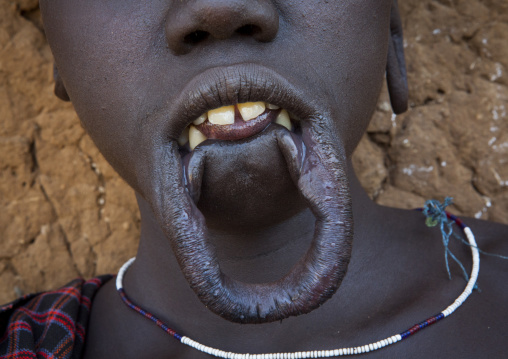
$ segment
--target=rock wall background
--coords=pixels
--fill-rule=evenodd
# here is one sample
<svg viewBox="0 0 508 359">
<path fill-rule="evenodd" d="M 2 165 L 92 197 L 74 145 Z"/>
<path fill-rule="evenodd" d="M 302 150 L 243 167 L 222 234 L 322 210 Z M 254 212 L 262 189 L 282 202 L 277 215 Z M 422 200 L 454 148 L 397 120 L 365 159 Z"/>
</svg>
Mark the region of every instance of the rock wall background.
<svg viewBox="0 0 508 359">
<path fill-rule="evenodd" d="M 52 57 L 42 31 L 37 0 L 0 0 L 0 303 L 4 303 L 24 293 L 45 290 L 62 285 L 76 276 L 90 277 L 102 273 L 114 273 L 124 261 L 135 253 L 140 222 L 133 193 L 104 160 L 82 128 L 70 104 L 61 102 L 53 96 L 52 73 Z M 382 94 L 374 118 L 355 155 L 354 162 L 362 182 L 371 197 L 380 204 L 405 208 L 421 206 L 425 199 L 452 196 L 456 199 L 452 210 L 457 214 L 508 223 L 508 42 L 508 2 L 501 0 L 399 0 L 405 26 L 406 48 L 410 89 L 410 110 L 404 115 L 392 117 L 387 94 Z"/>
</svg>

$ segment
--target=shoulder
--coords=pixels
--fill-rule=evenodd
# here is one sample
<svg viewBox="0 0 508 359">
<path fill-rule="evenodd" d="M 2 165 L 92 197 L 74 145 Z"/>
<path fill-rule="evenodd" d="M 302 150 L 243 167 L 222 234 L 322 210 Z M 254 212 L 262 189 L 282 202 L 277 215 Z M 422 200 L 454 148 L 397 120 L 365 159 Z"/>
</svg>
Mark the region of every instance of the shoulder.
<svg viewBox="0 0 508 359">
<path fill-rule="evenodd" d="M 84 342 L 85 331 L 88 320 L 91 303 L 96 292 L 112 276 L 104 276 L 89 280 L 77 279 L 62 288 L 53 291 L 25 296 L 9 304 L 0 307 L 0 356 L 6 354 L 35 353 L 54 354 L 60 358 L 71 358 L 73 353 L 77 350 L 81 350 Z"/>
<path fill-rule="evenodd" d="M 465 218 L 464 222 L 470 227 L 474 234 L 477 242 L 482 250 L 488 252 L 492 251 L 497 254 L 503 254 L 503 253 L 494 252 L 494 250 L 499 251 L 505 251 L 504 255 L 508 256 L 506 252 L 508 249 L 508 225 L 469 218 Z"/>
<path fill-rule="evenodd" d="M 506 298 L 508 298 L 508 286 L 505 285 L 508 281 L 508 226 L 502 224 L 478 220 L 468 219 L 463 220 L 468 223 L 475 237 L 480 253 L 480 272 L 478 280 L 478 285 L 480 289 L 479 297 L 484 298 L 484 305 L 489 307 L 499 315 L 503 315 L 505 319 L 508 315 L 508 308 L 506 305 Z M 504 321 L 506 324 L 503 329 L 508 332 L 508 322 Z"/>
<path fill-rule="evenodd" d="M 474 237 L 478 249 L 480 253 L 480 269 L 477 283 L 480 289 L 480 297 L 487 298 L 493 303 L 497 303 L 508 311 L 508 307 L 504 305 L 503 300 L 508 297 L 508 286 L 504 285 L 508 280 L 508 225 L 465 217 L 459 217 L 458 222 L 469 228 Z M 428 252 L 434 253 L 439 249 L 444 250 L 442 240 L 435 240 L 442 237 L 439 232 L 439 228 L 426 228 L 417 222 L 423 222 L 421 213 L 413 211 L 396 210 L 394 212 L 404 219 L 404 223 L 411 228 L 418 228 L 418 233 L 411 233 L 415 236 L 420 236 L 419 240 L 428 243 L 432 242 L 436 245 L 428 248 Z M 471 272 L 471 251 L 468 245 L 461 242 L 460 237 L 467 243 L 464 233 L 459 227 L 454 225 L 452 230 L 459 236 L 450 236 L 449 248 L 450 252 L 449 259 L 452 275 L 462 275 L 460 270 L 452 257 L 452 253 L 464 265 L 467 272 Z M 443 257 L 438 256 L 439 261 Z M 433 254 L 425 254 L 430 256 Z"/>
<path fill-rule="evenodd" d="M 479 290 L 474 290 L 464 303 L 449 317 L 427 330 L 387 352 L 387 356 L 396 357 L 450 357 L 473 358 L 483 357 L 496 358 L 505 357 L 508 350 L 508 343 L 505 338 L 508 328 L 508 307 L 505 302 L 508 297 L 508 261 L 498 256 L 508 257 L 508 226 L 496 223 L 464 217 L 459 218 L 471 230 L 480 251 L 480 268 L 477 283 Z M 421 212 L 388 209 L 387 228 L 395 228 L 404 235 L 393 234 L 392 238 L 395 243 L 392 251 L 398 255 L 391 257 L 395 267 L 400 261 L 409 268 L 414 276 L 403 274 L 412 280 L 405 282 L 400 280 L 402 287 L 411 287 L 409 283 L 420 283 L 414 287 L 421 300 L 415 300 L 415 310 L 428 307 L 424 313 L 433 314 L 431 310 L 443 310 L 455 300 L 463 291 L 466 283 L 462 277 L 462 271 L 452 258 L 448 257 L 452 279 L 448 281 L 443 253 L 444 248 L 438 227 L 429 228 L 424 225 Z M 464 266 L 468 275 L 472 268 L 471 249 L 454 238 L 450 238 L 449 249 Z M 401 305 L 401 311 L 414 311 Z M 461 233 L 460 229 L 454 225 L 457 235 Z M 418 347 L 417 354 L 413 351 Z M 425 318 L 423 314 L 417 317 Z"/>
<path fill-rule="evenodd" d="M 480 273 L 478 281 L 480 288 L 486 287 L 489 291 L 499 293 L 501 290 L 508 298 L 508 288 L 505 284 L 508 280 L 508 225 L 469 218 L 465 218 L 464 222 L 471 230 L 475 238 L 480 254 Z M 488 296 L 488 292 L 482 291 L 483 294 Z"/>
<path fill-rule="evenodd" d="M 496 358 L 505 357 L 508 346 L 505 336 L 508 330 L 506 298 L 508 298 L 508 288 L 506 284 L 508 280 L 508 226 L 502 224 L 469 218 L 462 218 L 463 222 L 471 229 L 480 252 L 480 268 L 477 282 L 478 290 L 473 292 L 464 307 L 459 313 L 455 314 L 460 325 L 452 335 L 464 343 L 463 348 L 468 348 L 462 357 L 487 357 Z"/>
</svg>

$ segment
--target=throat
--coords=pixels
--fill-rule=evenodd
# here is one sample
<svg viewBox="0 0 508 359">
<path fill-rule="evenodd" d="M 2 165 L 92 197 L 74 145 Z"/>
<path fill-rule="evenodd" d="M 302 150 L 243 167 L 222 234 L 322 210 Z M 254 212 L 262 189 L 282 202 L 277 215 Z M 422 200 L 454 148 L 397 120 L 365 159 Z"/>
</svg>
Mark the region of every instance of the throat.
<svg viewBox="0 0 508 359">
<path fill-rule="evenodd" d="M 299 259 L 303 257 L 311 244 L 314 232 L 315 219 L 310 210 L 306 209 L 276 225 L 262 229 L 239 233 L 227 233 L 223 231 L 210 230 L 209 237 L 217 250 L 218 259 L 225 274 L 237 280 L 250 283 L 262 283 L 276 281 L 289 272 Z"/>
</svg>

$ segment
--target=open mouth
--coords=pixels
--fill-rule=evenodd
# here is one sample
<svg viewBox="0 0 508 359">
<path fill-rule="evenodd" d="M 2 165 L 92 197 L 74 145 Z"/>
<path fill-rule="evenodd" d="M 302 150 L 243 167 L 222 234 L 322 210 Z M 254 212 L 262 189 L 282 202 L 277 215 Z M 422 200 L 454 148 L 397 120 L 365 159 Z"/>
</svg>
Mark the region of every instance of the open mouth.
<svg viewBox="0 0 508 359">
<path fill-rule="evenodd" d="M 162 136 L 158 137 L 149 131 L 143 133 L 143 143 L 149 144 L 141 172 L 147 175 L 150 186 L 144 195 L 150 204 L 159 224 L 169 240 L 183 274 L 196 295 L 207 308 L 225 319 L 240 323 L 265 323 L 307 313 L 319 307 L 335 293 L 345 275 L 351 254 L 353 232 L 352 209 L 346 170 L 345 148 L 333 133 L 333 118 L 318 106 L 303 99 L 307 97 L 279 75 L 267 69 L 254 66 L 238 66 L 230 68 L 212 69 L 189 83 L 175 103 Z M 205 216 L 196 206 L 203 186 L 214 187 L 215 174 L 224 175 L 227 180 L 216 182 L 216 188 L 225 188 L 224 197 L 236 200 L 231 194 L 235 176 L 241 176 L 242 169 L 255 172 L 261 180 L 273 173 L 288 173 L 299 194 L 315 217 L 314 237 L 307 252 L 286 275 L 276 281 L 264 283 L 248 283 L 235 280 L 222 272 L 214 246 L 208 240 Z M 276 166 L 268 160 L 271 156 L 280 160 Z M 168 132 L 174 140 L 167 141 Z M 158 126 L 145 126 L 149 130 Z M 212 173 L 217 166 L 221 169 Z"/>
<path fill-rule="evenodd" d="M 287 111 L 278 106 L 260 101 L 257 102 L 248 102 L 235 105 L 223 106 L 219 108 L 208 111 L 200 116 L 184 129 L 178 140 L 178 144 L 184 149 L 193 150 L 200 144 L 208 139 L 225 140 L 233 141 L 243 139 L 258 134 L 268 127 L 272 122 L 293 131 L 295 121 L 291 119 Z"/>
</svg>

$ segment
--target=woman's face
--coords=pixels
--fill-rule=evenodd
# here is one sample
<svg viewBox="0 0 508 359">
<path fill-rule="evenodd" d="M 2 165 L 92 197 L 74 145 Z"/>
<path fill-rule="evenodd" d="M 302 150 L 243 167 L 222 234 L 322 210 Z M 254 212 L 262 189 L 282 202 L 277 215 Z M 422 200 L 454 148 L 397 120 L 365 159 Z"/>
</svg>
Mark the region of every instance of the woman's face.
<svg viewBox="0 0 508 359">
<path fill-rule="evenodd" d="M 267 0 L 245 1 L 154 1 L 52 0 L 41 2 L 45 28 L 59 72 L 82 123 L 106 157 L 131 185 L 138 187 L 133 162 L 139 161 L 139 130 L 149 125 L 154 137 L 177 138 L 185 126 L 207 110 L 240 102 L 268 100 L 280 106 L 285 99 L 284 84 L 276 84 L 262 72 L 269 71 L 281 77 L 296 89 L 303 102 L 331 122 L 322 125 L 340 137 L 349 156 L 357 143 L 372 113 L 381 85 L 384 73 L 389 32 L 389 17 L 392 1 L 383 0 L 305 1 L 271 1 Z M 255 83 L 256 90 L 249 90 L 250 83 Z M 176 111 L 183 117 L 170 117 Z M 198 38 L 204 33 L 210 34 L 203 39 Z"/>
<path fill-rule="evenodd" d="M 363 133 L 374 109 L 384 76 L 389 41 L 391 0 L 346 0 L 336 1 L 314 0 L 216 0 L 193 0 L 185 1 L 155 0 L 146 2 L 123 0 L 41 0 L 41 7 L 45 29 L 61 78 L 83 125 L 106 158 L 127 182 L 151 204 L 154 212 L 159 213 L 182 192 L 185 181 L 196 182 L 194 197 L 209 226 L 223 229 L 274 224 L 301 210 L 309 201 L 306 190 L 321 173 L 343 168 Z M 158 151 L 166 146 L 176 145 L 178 139 L 199 116 L 217 108 L 252 102 L 263 102 L 287 110 L 290 118 L 300 157 L 312 152 L 317 160 L 327 164 L 315 174 L 311 163 L 308 167 L 312 176 L 295 178 L 287 157 L 291 149 L 281 150 L 281 127 L 274 124 L 263 126 L 251 137 L 234 136 L 235 140 L 210 140 L 203 142 L 191 152 L 188 144 L 179 143 L 181 158 L 184 172 L 193 152 L 200 154 L 196 172 L 180 173 L 175 178 L 186 177 L 182 184 L 176 184 L 165 178 L 165 163 Z M 170 237 L 175 223 L 161 215 Z M 340 183 L 340 196 L 347 194 L 347 179 Z M 237 129 L 230 129 L 226 136 L 244 133 Z M 226 128 L 216 124 L 212 132 Z M 280 109 L 272 115 L 274 122 L 280 113 Z M 327 198 L 320 200 L 326 208 Z"/>
</svg>

